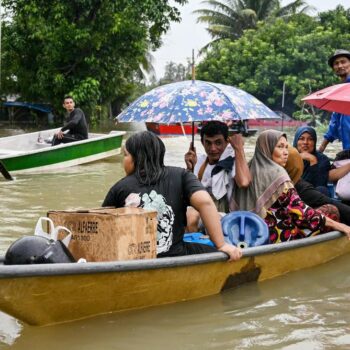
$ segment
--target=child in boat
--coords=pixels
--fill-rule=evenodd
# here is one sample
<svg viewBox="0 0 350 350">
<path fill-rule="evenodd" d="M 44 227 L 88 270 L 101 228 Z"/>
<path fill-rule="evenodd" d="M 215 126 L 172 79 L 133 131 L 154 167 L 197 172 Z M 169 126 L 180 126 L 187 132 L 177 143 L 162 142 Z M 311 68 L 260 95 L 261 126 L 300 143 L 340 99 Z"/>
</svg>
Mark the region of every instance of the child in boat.
<svg viewBox="0 0 350 350">
<path fill-rule="evenodd" d="M 330 229 L 344 232 L 350 238 L 350 227 L 344 224 L 335 221 L 329 218 L 320 212 L 306 205 L 300 198 L 293 184 L 284 167 L 286 165 L 288 157 L 288 144 L 286 135 L 280 131 L 274 130 L 266 130 L 260 134 L 258 138 L 254 155 L 249 164 L 250 171 L 252 176 L 252 182 L 247 189 L 237 188 L 235 192 L 235 204 L 241 210 L 249 210 L 253 211 L 263 218 L 269 228 L 270 238 L 270 242 L 274 243 L 293 240 L 315 235 L 326 232 Z"/>
<path fill-rule="evenodd" d="M 126 176 L 115 184 L 109 191 L 102 205 L 119 207 L 130 206 L 157 210 L 158 214 L 157 241 L 157 257 L 186 255 L 213 252 L 218 250 L 227 253 L 231 260 L 238 260 L 242 254 L 240 249 L 232 245 L 225 243 L 217 210 L 210 196 L 193 173 L 181 168 L 164 165 L 165 146 L 161 139 L 149 131 L 133 134 L 126 142 L 124 149 L 124 167 Z M 200 214 L 211 238 L 217 248 L 195 243 L 188 243 L 183 241 L 186 224 L 186 210 L 188 205 L 193 206 Z"/>
</svg>

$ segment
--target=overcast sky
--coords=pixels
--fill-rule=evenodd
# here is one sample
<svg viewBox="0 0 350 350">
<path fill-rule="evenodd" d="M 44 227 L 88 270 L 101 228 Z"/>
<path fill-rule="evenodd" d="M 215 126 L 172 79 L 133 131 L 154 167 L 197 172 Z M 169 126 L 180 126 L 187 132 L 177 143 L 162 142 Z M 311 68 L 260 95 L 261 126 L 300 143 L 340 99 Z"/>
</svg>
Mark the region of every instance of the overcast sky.
<svg viewBox="0 0 350 350">
<path fill-rule="evenodd" d="M 210 38 L 205 28 L 205 24 L 200 24 L 196 23 L 197 15 L 192 13 L 195 9 L 204 8 L 201 4 L 201 0 L 189 0 L 189 3 L 181 8 L 182 20 L 180 23 L 173 23 L 170 30 L 164 37 L 162 47 L 153 53 L 154 59 L 154 65 L 158 79 L 163 76 L 166 63 L 172 61 L 176 63 L 186 63 L 186 59 L 192 57 L 192 50 L 195 49 L 195 55 L 197 55 L 200 48 L 209 42 Z M 308 4 L 316 8 L 316 13 L 335 8 L 337 5 L 341 4 L 346 8 L 350 8 L 350 0 L 306 0 Z M 292 1 L 286 0 L 282 0 L 283 5 L 290 3 Z"/>
</svg>

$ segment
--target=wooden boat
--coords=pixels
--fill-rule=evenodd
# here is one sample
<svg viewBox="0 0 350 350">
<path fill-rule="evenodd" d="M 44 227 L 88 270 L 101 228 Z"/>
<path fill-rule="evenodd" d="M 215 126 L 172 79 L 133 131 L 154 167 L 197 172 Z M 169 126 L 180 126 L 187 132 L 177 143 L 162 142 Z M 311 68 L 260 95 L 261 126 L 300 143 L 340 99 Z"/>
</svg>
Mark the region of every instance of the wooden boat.
<svg viewBox="0 0 350 350">
<path fill-rule="evenodd" d="M 251 119 L 247 121 L 248 123 L 247 122 L 248 127 L 257 127 L 264 128 L 268 127 L 271 128 L 292 127 L 296 128 L 302 126 L 307 125 L 307 122 L 295 119 L 286 114 L 281 111 L 275 111 L 275 112 L 279 117 L 280 118 L 260 119 Z"/>
<path fill-rule="evenodd" d="M 321 235 L 289 242 L 244 249 L 243 258 L 237 262 L 228 263 L 226 254 L 220 252 L 214 253 L 170 258 L 92 263 L 50 264 L 40 265 L 3 265 L 0 261 L 0 310 L 22 321 L 32 325 L 46 325 L 70 321 L 107 313 L 142 308 L 200 298 L 213 295 L 248 282 L 262 281 L 294 271 L 315 266 L 329 261 L 337 257 L 350 252 L 350 245 L 346 237 L 337 231 Z"/>
<path fill-rule="evenodd" d="M 44 140 L 51 138 L 57 129 L 52 129 L 41 131 L 0 138 L 0 161 L 11 174 L 29 173 L 42 172 L 90 162 L 98 160 L 118 154 L 120 151 L 124 131 L 113 131 L 108 134 L 104 134 L 90 133 L 88 139 L 71 143 L 54 146 Z"/>
<path fill-rule="evenodd" d="M 185 123 L 181 125 L 181 123 L 171 124 L 160 124 L 156 123 L 146 122 L 146 124 L 147 130 L 151 131 L 158 135 L 191 135 L 192 133 L 192 124 L 190 123 Z M 198 130 L 198 126 L 194 125 L 194 134 L 196 134 Z"/>
</svg>

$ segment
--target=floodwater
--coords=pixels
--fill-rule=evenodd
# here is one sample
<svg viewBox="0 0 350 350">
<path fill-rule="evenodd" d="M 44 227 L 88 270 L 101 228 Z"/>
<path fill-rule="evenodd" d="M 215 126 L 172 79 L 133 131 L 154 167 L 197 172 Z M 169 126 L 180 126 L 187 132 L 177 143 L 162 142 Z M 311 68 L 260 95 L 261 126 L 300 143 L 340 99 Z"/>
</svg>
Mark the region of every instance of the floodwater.
<svg viewBox="0 0 350 350">
<path fill-rule="evenodd" d="M 119 349 L 125 350 L 146 349 L 190 349 L 350 349 L 350 256 L 343 256 L 327 264 L 293 273 L 261 283 L 251 283 L 218 295 L 197 300 L 136 311 L 112 314 L 60 325 L 45 327 L 33 327 L 22 323 L 0 312 L 0 349 L 66 350 Z M 18 175 L 13 183 L 0 179 L 0 255 L 4 254 L 11 242 L 24 235 L 33 234 L 36 221 L 50 210 L 99 207 L 110 187 L 123 176 L 122 155 L 104 161 L 39 175 Z M 167 149 L 166 164 L 183 166 L 183 154 L 187 150 L 190 140 L 184 137 L 163 138 Z M 249 159 L 254 150 L 256 137 L 246 138 L 246 152 Z M 24 131 L 0 129 L 0 137 Z M 327 154 L 334 156 L 340 145 L 327 148 Z M 196 139 L 197 152 L 201 151 L 200 141 Z M 293 130 L 287 132 L 292 141 Z M 52 303 L 57 298 L 53 294 Z"/>
</svg>

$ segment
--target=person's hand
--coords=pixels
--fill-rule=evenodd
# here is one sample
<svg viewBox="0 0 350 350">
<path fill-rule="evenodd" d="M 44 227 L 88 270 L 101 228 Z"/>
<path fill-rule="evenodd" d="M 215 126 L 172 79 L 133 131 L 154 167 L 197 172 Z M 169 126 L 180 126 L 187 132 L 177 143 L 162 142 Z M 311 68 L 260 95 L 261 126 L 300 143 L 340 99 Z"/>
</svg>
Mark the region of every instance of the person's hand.
<svg viewBox="0 0 350 350">
<path fill-rule="evenodd" d="M 301 152 L 300 155 L 302 159 L 307 161 L 311 164 L 309 165 L 314 165 L 318 163 L 317 157 L 314 155 L 310 153 L 306 152 Z"/>
<path fill-rule="evenodd" d="M 239 260 L 242 256 L 242 250 L 239 248 L 227 243 L 224 244 L 224 245 L 217 249 L 220 251 L 225 253 L 229 256 L 229 260 L 227 261 L 235 261 Z"/>
<path fill-rule="evenodd" d="M 344 224 L 340 223 L 339 231 L 344 233 L 348 238 L 350 241 L 350 227 Z"/>
<path fill-rule="evenodd" d="M 62 139 L 64 135 L 64 133 L 60 130 L 55 134 L 58 139 Z"/>
<path fill-rule="evenodd" d="M 350 228 L 348 225 L 344 231 L 344 235 L 345 233 L 348 239 L 349 241 L 350 239 Z"/>
<path fill-rule="evenodd" d="M 325 148 L 325 146 L 321 145 L 320 145 L 318 149 L 319 152 L 322 153 L 324 152 Z"/>
<path fill-rule="evenodd" d="M 194 147 L 192 141 L 190 147 L 188 151 L 185 155 L 184 157 L 187 169 L 193 172 L 194 170 L 195 164 L 197 163 L 197 159 L 196 148 Z"/>
<path fill-rule="evenodd" d="M 319 147 L 318 151 L 322 153 L 323 153 L 327 146 L 329 142 L 328 140 L 324 139 L 323 140 L 320 146 Z"/>
<path fill-rule="evenodd" d="M 239 133 L 235 134 L 234 134 L 230 136 L 229 136 L 228 140 L 231 145 L 235 150 L 239 150 L 244 148 L 244 141 L 243 136 Z"/>
<path fill-rule="evenodd" d="M 333 230 L 335 230 L 344 233 L 348 238 L 350 241 L 350 226 L 347 225 L 333 220 L 329 218 L 326 215 L 325 220 L 326 218 L 325 225 Z"/>
</svg>

